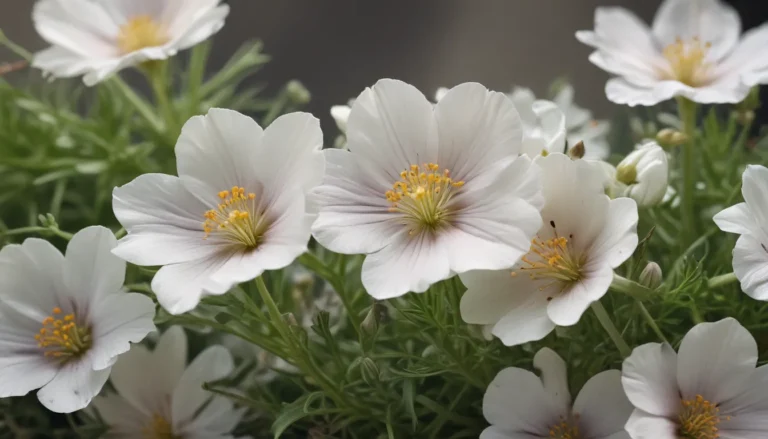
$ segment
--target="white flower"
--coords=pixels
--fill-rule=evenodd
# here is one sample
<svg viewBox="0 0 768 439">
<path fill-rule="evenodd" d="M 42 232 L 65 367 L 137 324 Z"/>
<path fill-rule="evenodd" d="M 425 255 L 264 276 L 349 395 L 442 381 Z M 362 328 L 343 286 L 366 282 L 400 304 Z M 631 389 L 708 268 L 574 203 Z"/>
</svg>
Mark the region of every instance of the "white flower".
<svg viewBox="0 0 768 439">
<path fill-rule="evenodd" d="M 734 273 L 741 283 L 741 289 L 748 295 L 756 300 L 768 301 L 768 233 L 768 169 L 762 166 L 754 165 L 749 165 L 743 175 L 742 193 L 745 201 L 724 210 L 715 215 L 713 219 L 722 231 L 740 234 L 733 252 L 733 265 Z"/>
<path fill-rule="evenodd" d="M 490 92 L 480 84 L 468 83 L 455 87 L 435 106 L 414 87 L 399 81 L 385 79 L 363 92 L 356 100 L 349 119 L 347 135 L 349 151 L 325 150 L 328 168 L 323 185 L 316 189 L 315 198 L 321 209 L 313 228 L 314 237 L 329 250 L 345 254 L 367 254 L 362 269 L 362 282 L 372 296 L 382 299 L 403 295 L 409 291 L 424 292 L 431 284 L 468 270 L 483 268 L 500 269 L 512 266 L 527 249 L 529 240 L 540 226 L 541 220 L 536 207 L 540 202 L 540 185 L 537 172 L 527 157 L 520 157 L 522 129 L 519 117 L 512 103 L 504 94 Z"/>
<path fill-rule="evenodd" d="M 69 242 L 65 257 L 47 241 L 34 238 L 27 239 L 20 245 L 9 245 L 0 250 L 0 398 L 23 395 L 40 387 L 37 396 L 41 403 L 51 411 L 69 413 L 86 407 L 103 386 L 117 357 L 130 349 L 130 342 L 137 343 L 155 328 L 153 322 L 155 308 L 152 300 L 140 294 L 122 292 L 126 263 L 110 253 L 117 240 L 108 229 L 96 226 L 80 230 Z"/>
<path fill-rule="evenodd" d="M 111 380 L 117 393 L 96 397 L 93 404 L 109 428 L 107 438 L 125 438 L 232 439 L 230 434 L 237 425 L 244 413 L 244 409 L 235 409 L 233 403 L 227 398 L 210 393 L 202 388 L 203 384 L 224 378 L 233 371 L 234 363 L 228 351 L 223 346 L 210 346 L 202 352 L 187 366 L 187 339 L 182 328 L 175 326 L 167 330 L 160 338 L 154 350 L 150 351 L 143 346 L 137 346 L 120 358 L 113 368 Z"/>
<path fill-rule="evenodd" d="M 354 99 L 350 99 L 347 105 L 336 105 L 331 107 L 330 113 L 336 123 L 337 126 L 341 133 L 346 133 L 347 129 L 347 123 L 351 110 L 351 108 L 354 104 Z"/>
<path fill-rule="evenodd" d="M 669 166 L 666 153 L 655 141 L 650 141 L 639 146 L 619 163 L 615 170 L 613 186 L 620 196 L 624 196 L 634 199 L 640 207 L 646 207 L 653 206 L 661 203 L 667 193 L 668 187 Z"/>
<path fill-rule="evenodd" d="M 545 204 L 541 213 L 543 225 L 529 245 L 530 252 L 512 269 L 492 271 L 488 270 L 471 271 L 460 276 L 467 289 L 460 302 L 462 318 L 469 324 L 494 324 L 492 333 L 508 345 L 516 345 L 543 338 L 557 326 L 573 326 L 593 301 L 599 300 L 607 291 L 613 279 L 613 269 L 622 264 L 634 251 L 638 242 L 636 231 L 638 215 L 635 201 L 627 198 L 610 199 L 604 193 L 601 177 L 587 161 L 573 160 L 561 153 L 553 153 L 533 161 L 542 168 Z"/>
<path fill-rule="evenodd" d="M 321 180 L 324 167 L 321 130 L 317 119 L 307 113 L 293 113 L 279 117 L 265 131 L 249 117 L 230 110 L 213 109 L 205 116 L 192 117 L 184 126 L 176 147 L 178 177 L 161 174 L 146 174 L 113 191 L 113 208 L 116 216 L 128 233 L 113 252 L 133 264 L 148 266 L 163 265 L 152 280 L 152 288 L 162 306 L 171 313 L 177 314 L 193 310 L 203 295 L 223 295 L 235 284 L 252 280 L 266 271 L 284 268 L 306 250 L 313 216 L 306 211 L 305 194 Z"/>
<path fill-rule="evenodd" d="M 581 42 L 598 49 L 590 55 L 590 61 L 602 69 L 619 77 L 608 80 L 606 90 L 608 99 L 619 104 L 651 106 L 676 96 L 682 96 L 698 103 L 735 103 L 744 99 L 752 86 L 768 82 L 768 24 L 749 31 L 740 39 L 741 25 L 738 13 L 730 6 L 718 0 L 665 0 L 655 16 L 652 29 L 630 12 L 621 8 L 609 7 L 597 8 L 595 15 L 595 31 L 579 31 L 576 35 Z"/>
<path fill-rule="evenodd" d="M 537 351 L 533 361 L 534 367 L 540 371 L 541 379 L 529 371 L 518 368 L 508 368 L 499 372 L 487 389 L 483 401 L 483 412 L 486 419 L 491 425 L 482 432 L 479 439 L 527 439 L 542 438 L 565 439 L 629 439 L 629 435 L 624 430 L 624 425 L 632 412 L 632 407 L 621 386 L 621 373 L 616 370 L 604 371 L 590 378 L 584 385 L 573 403 L 568 386 L 566 365 L 562 358 L 547 347 Z"/>
<path fill-rule="evenodd" d="M 677 354 L 669 344 L 649 343 L 636 348 L 623 364 L 622 383 L 627 396 L 635 408 L 625 427 L 632 439 L 672 439 L 685 438 L 708 439 L 761 439 L 768 436 L 768 366 L 757 367 L 758 351 L 754 338 L 734 318 L 727 318 L 715 323 L 701 323 L 692 328 L 683 339 Z"/>
<path fill-rule="evenodd" d="M 516 87 L 510 95 L 523 120 L 525 137 L 542 138 L 547 145 L 546 152 L 563 152 L 566 141 L 570 148 L 580 142 L 584 142 L 586 151 L 584 159 L 602 159 L 607 157 L 610 149 L 607 140 L 607 134 L 611 125 L 606 121 L 593 121 L 591 112 L 576 105 L 573 100 L 574 90 L 570 85 L 564 85 L 555 97 L 553 102 L 542 100 L 536 100 L 532 91 L 526 88 Z"/>
<path fill-rule="evenodd" d="M 79 0 L 39 0 L 33 9 L 33 19 L 37 32 L 52 46 L 34 55 L 33 66 L 57 77 L 70 77 L 84 75 L 84 83 L 90 86 L 102 81 L 118 71 L 147 61 L 166 59 L 205 40 L 222 28 L 230 7 L 219 4 L 221 0 L 178 1 L 160 0 L 103 0 L 99 1 Z"/>
</svg>

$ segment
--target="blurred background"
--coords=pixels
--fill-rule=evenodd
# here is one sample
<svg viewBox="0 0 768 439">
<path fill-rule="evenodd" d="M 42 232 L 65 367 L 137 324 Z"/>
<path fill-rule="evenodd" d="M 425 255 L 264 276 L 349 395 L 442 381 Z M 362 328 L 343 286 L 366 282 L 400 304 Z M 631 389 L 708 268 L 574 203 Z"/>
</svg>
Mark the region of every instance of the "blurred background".
<svg viewBox="0 0 768 439">
<path fill-rule="evenodd" d="M 649 23 L 662 0 L 399 0 L 377 1 L 349 0 L 228 0 L 232 10 L 225 27 L 214 39 L 213 61 L 216 66 L 223 64 L 245 39 L 260 39 L 272 59 L 258 78 L 276 88 L 290 79 L 299 79 L 313 95 L 307 110 L 322 118 L 324 130 L 335 130 L 328 112 L 331 105 L 344 103 L 380 78 L 393 77 L 414 84 L 430 97 L 438 87 L 455 85 L 467 81 L 476 81 L 498 91 L 509 91 L 514 84 L 531 88 L 542 97 L 553 80 L 564 75 L 576 88 L 576 103 L 593 110 L 599 118 L 611 117 L 618 108 L 606 100 L 603 90 L 608 75 L 587 61 L 590 49 L 576 41 L 574 31 L 592 28 L 595 7 L 612 5 L 630 9 Z M 31 19 L 32 0 L 0 0 L 0 28 L 13 40 L 33 52 L 46 46 L 33 29 Z M 768 19 L 766 0 L 730 0 L 742 16 L 745 29 L 758 25 Z M 12 55 L 0 48 L 0 63 L 13 60 Z"/>
</svg>

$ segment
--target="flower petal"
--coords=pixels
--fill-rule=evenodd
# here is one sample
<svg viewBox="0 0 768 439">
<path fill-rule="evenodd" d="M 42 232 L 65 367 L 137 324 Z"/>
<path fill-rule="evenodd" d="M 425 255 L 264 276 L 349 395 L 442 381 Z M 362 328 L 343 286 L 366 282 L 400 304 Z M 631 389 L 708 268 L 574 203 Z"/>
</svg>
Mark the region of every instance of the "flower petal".
<svg viewBox="0 0 768 439">
<path fill-rule="evenodd" d="M 94 371 L 110 367 L 114 364 L 117 355 L 127 352 L 130 348 L 130 343 L 138 343 L 150 332 L 156 330 L 153 320 L 155 313 L 155 305 L 151 299 L 138 293 L 119 293 L 109 294 L 95 304 L 91 314 L 93 345 L 89 353 Z"/>
<path fill-rule="evenodd" d="M 61 366 L 54 378 L 37 392 L 38 399 L 47 409 L 57 413 L 70 413 L 85 408 L 100 391 L 107 379 L 110 372 L 109 368 L 97 371 L 93 370 L 89 361 L 84 356 L 82 361 L 71 361 Z"/>
<path fill-rule="evenodd" d="M 63 268 L 63 278 L 64 284 L 71 295 L 78 301 L 78 305 L 84 307 L 120 290 L 124 285 L 126 265 L 125 261 L 112 254 L 112 250 L 116 247 L 117 241 L 114 235 L 109 229 L 99 226 L 91 226 L 77 232 L 68 243 Z"/>
<path fill-rule="evenodd" d="M 565 361 L 556 353 L 552 350 L 546 347 L 540 349 L 535 355 L 533 359 L 533 364 L 534 368 L 540 371 L 541 379 L 546 392 L 550 395 L 554 402 L 558 404 L 562 412 L 566 412 L 570 409 L 571 403 L 571 397 L 568 385 L 567 369 Z"/>
<path fill-rule="evenodd" d="M 205 12 L 199 11 L 195 11 L 194 21 L 186 21 L 185 14 L 179 14 L 172 19 L 171 29 L 176 35 L 186 27 L 185 32 L 180 34 L 172 43 L 173 47 L 179 50 L 184 50 L 196 45 L 212 36 L 221 30 L 230 11 L 230 7 L 225 4 Z"/>
<path fill-rule="evenodd" d="M 234 436 L 223 436 L 233 431 L 245 413 L 245 408 L 235 409 L 233 403 L 226 398 L 221 396 L 213 396 L 211 400 L 203 409 L 200 413 L 196 415 L 192 421 L 185 425 L 180 433 L 185 435 L 182 437 L 198 438 L 203 439 L 225 437 L 230 437 L 234 438 Z"/>
<path fill-rule="evenodd" d="M 736 276 L 741 281 L 741 289 L 748 295 L 757 300 L 768 301 L 768 251 L 766 251 L 766 246 L 756 239 L 749 235 L 742 235 L 737 241 L 736 245 L 733 252 L 733 269 Z"/>
<path fill-rule="evenodd" d="M 7 245 L 0 250 L 0 289 L 3 295 L 3 300 L 17 310 L 39 322 L 51 313 L 54 307 L 62 305 L 69 297 L 62 285 L 62 268 L 64 264 L 64 257 L 55 247 L 45 240 L 34 238 L 28 238 L 20 245 Z"/>
<path fill-rule="evenodd" d="M 522 122 L 513 102 L 503 93 L 491 92 L 479 83 L 465 83 L 451 89 L 435 107 L 439 140 L 439 154 L 437 163 L 441 166 L 450 169 L 452 178 L 464 181 L 469 191 L 473 184 L 473 180 L 493 169 L 498 162 L 517 156 L 522 152 Z"/>
<path fill-rule="evenodd" d="M 746 203 L 754 219 L 758 225 L 763 225 L 768 224 L 768 168 L 757 165 L 748 165 L 743 174 L 743 180 L 742 193 Z"/>
<path fill-rule="evenodd" d="M 379 172 L 389 183 L 400 180 L 399 174 L 409 166 L 438 161 L 437 140 L 437 128 L 432 105 L 423 94 L 414 87 L 401 81 L 389 79 L 381 79 L 371 88 L 366 89 L 355 101 L 350 114 L 347 131 L 347 146 L 354 154 L 360 154 L 379 166 Z"/>
<path fill-rule="evenodd" d="M 119 29 L 117 25 L 106 12 L 100 4 L 85 0 L 44 0 L 36 3 L 33 10 L 33 19 L 36 30 L 46 41 L 55 46 L 60 46 L 70 51 L 89 58 L 111 58 L 119 55 L 116 39 Z"/>
<path fill-rule="evenodd" d="M 737 396 L 719 405 L 722 414 L 730 416 L 729 420 L 718 426 L 722 437 L 731 437 L 730 434 L 746 434 L 750 432 L 758 432 L 763 435 L 768 429 L 768 399 L 764 398 L 768 391 L 768 366 L 761 366 L 755 370 L 744 393 Z"/>
<path fill-rule="evenodd" d="M 755 233 L 759 228 L 755 216 L 752 212 L 747 203 L 740 203 L 727 208 L 714 215 L 713 220 L 722 231 L 740 234 L 760 235 Z"/>
<path fill-rule="evenodd" d="M 547 302 L 546 297 L 538 292 L 537 285 L 528 285 L 523 291 L 529 292 L 530 296 L 525 302 L 512 308 L 493 326 L 492 333 L 508 346 L 514 346 L 533 341 L 540 340 L 549 334 L 556 326 L 547 315 Z"/>
<path fill-rule="evenodd" d="M 599 373 L 588 380 L 582 388 L 573 405 L 573 413 L 578 413 L 585 437 L 596 438 L 608 437 L 619 432 L 624 432 L 625 425 L 634 409 L 624 392 L 621 381 L 621 372 L 617 370 L 610 370 Z"/>
<path fill-rule="evenodd" d="M 711 44 L 708 50 L 708 60 L 713 61 L 719 60 L 732 51 L 739 39 L 741 32 L 741 22 L 738 14 L 734 8 L 719 0 L 698 0 L 694 2 L 687 0 L 665 0 L 658 9 L 653 22 L 653 34 L 662 46 L 673 44 L 677 39 L 688 40 L 698 37 L 701 41 Z"/>
<path fill-rule="evenodd" d="M 217 254 L 216 256 L 199 260 L 163 266 L 155 275 L 151 284 L 151 288 L 156 295 L 159 303 L 168 312 L 176 315 L 185 313 L 195 308 L 204 295 L 220 295 L 226 293 L 233 285 L 218 283 L 212 280 L 212 275 L 222 267 L 229 259 L 230 254 Z"/>
<path fill-rule="evenodd" d="M 562 411 L 563 407 L 554 400 L 545 390 L 540 379 L 534 373 L 518 368 L 506 368 L 499 372 L 489 386 L 483 399 L 483 413 L 487 421 L 495 427 L 511 433 L 526 433 L 541 437 L 549 437 L 549 428 L 557 422 L 560 416 L 564 416 L 568 413 Z"/>
<path fill-rule="evenodd" d="M 699 395 L 716 404 L 727 400 L 744 391 L 756 365 L 758 356 L 757 345 L 750 333 L 733 318 L 727 318 L 713 323 L 701 323 L 692 328 L 684 337 L 678 351 L 678 359 L 677 376 L 682 396 L 687 399 L 692 399 Z"/>
<path fill-rule="evenodd" d="M 592 303 L 597 301 L 606 294 L 613 279 L 613 271 L 611 267 L 599 262 L 588 264 L 583 268 L 583 278 L 561 292 L 557 290 L 562 287 L 556 284 L 544 290 L 552 298 L 547 305 L 547 314 L 554 323 L 560 326 L 571 326 L 576 324 Z"/>
<path fill-rule="evenodd" d="M 472 324 L 495 324 L 512 309 L 525 303 L 529 297 L 530 293 L 528 289 L 520 287 L 520 282 L 510 276 L 510 270 L 474 270 L 460 274 L 461 281 L 468 288 L 461 298 L 460 307 L 462 319 L 466 322 Z"/>
<path fill-rule="evenodd" d="M 617 268 L 633 254 L 638 244 L 637 226 L 639 218 L 636 201 L 628 198 L 610 199 L 606 221 L 600 234 L 593 242 L 589 251 L 597 256 L 612 268 Z"/>
<path fill-rule="evenodd" d="M 632 439 L 678 439 L 678 426 L 676 422 L 664 417 L 660 417 L 641 411 L 643 410 L 635 409 L 625 427 L 626 431 Z"/>
<path fill-rule="evenodd" d="M 198 355 L 185 370 L 173 394 L 171 405 L 174 431 L 180 431 L 183 425 L 193 420 L 197 411 L 210 399 L 212 394 L 202 388 L 202 384 L 222 379 L 231 373 L 234 368 L 233 358 L 223 346 L 211 346 Z"/>
<path fill-rule="evenodd" d="M 673 417 L 677 414 L 680 404 L 677 380 L 678 361 L 676 352 L 668 344 L 648 343 L 635 348 L 630 356 L 624 360 L 622 371 L 622 385 L 628 398 L 636 408 L 655 416 L 666 417 Z"/>
<path fill-rule="evenodd" d="M 451 273 L 444 240 L 426 233 L 410 236 L 407 229 L 403 229 L 394 236 L 392 242 L 381 250 L 366 257 L 362 267 L 362 282 L 368 293 L 376 299 L 381 300 L 401 296 L 410 291 L 419 293 L 427 290 L 432 284 L 450 277 Z"/>
<path fill-rule="evenodd" d="M 143 435 L 145 426 L 151 423 L 151 417 L 139 410 L 120 395 L 114 394 L 103 396 L 97 396 L 92 400 L 91 407 L 95 407 L 101 417 L 109 428 L 108 437 L 116 439 L 126 439 Z"/>
</svg>

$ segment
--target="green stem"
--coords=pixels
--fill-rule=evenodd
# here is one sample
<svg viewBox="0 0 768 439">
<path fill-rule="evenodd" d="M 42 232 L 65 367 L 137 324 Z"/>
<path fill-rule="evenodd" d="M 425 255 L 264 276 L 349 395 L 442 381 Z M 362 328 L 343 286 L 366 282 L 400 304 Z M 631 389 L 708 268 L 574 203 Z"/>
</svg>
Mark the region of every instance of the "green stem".
<svg viewBox="0 0 768 439">
<path fill-rule="evenodd" d="M 260 275 L 256 280 L 257 288 L 262 299 L 266 305 L 271 318 L 275 327 L 287 344 L 291 342 L 290 333 L 290 329 L 282 317 L 282 314 L 272 298 L 272 297 L 263 279 Z"/>
<path fill-rule="evenodd" d="M 133 91 L 119 76 L 115 75 L 110 81 L 132 106 L 137 112 L 152 128 L 155 132 L 160 133 L 164 132 L 164 126 L 160 118 L 146 101 Z"/>
<path fill-rule="evenodd" d="M 666 338 L 652 316 L 642 302 L 638 300 L 636 303 L 640 310 L 647 323 L 663 343 L 668 343 Z"/>
<path fill-rule="evenodd" d="M 721 275 L 710 278 L 707 283 L 709 289 L 713 289 L 733 283 L 739 281 L 733 272 Z"/>
<path fill-rule="evenodd" d="M 17 235 L 23 234 L 38 233 L 51 232 L 55 235 L 60 237 L 66 240 L 71 240 L 73 235 L 69 233 L 62 231 L 58 228 L 52 227 L 30 226 L 31 227 L 26 227 L 14 229 L 2 232 L 0 232 L 0 238 Z"/>
<path fill-rule="evenodd" d="M 654 293 L 654 291 L 636 282 L 632 281 L 614 273 L 614 277 L 610 286 L 611 290 L 616 291 L 634 298 L 638 300 L 644 300 L 650 298 Z"/>
<path fill-rule="evenodd" d="M 693 237 L 697 236 L 696 232 L 695 209 L 694 196 L 698 170 L 695 165 L 695 130 L 697 107 L 696 103 L 685 98 L 680 97 L 678 100 L 678 107 L 679 115 L 683 125 L 683 130 L 688 138 L 683 147 L 681 162 L 682 175 L 683 181 L 681 197 L 682 243 L 683 249 L 691 242 Z"/>
<path fill-rule="evenodd" d="M 623 358 L 627 358 L 631 353 L 631 349 L 624 340 L 605 309 L 599 301 L 597 301 L 592 303 L 591 307 L 598 320 L 614 343 Z"/>
<path fill-rule="evenodd" d="M 4 46 L 20 57 L 29 62 L 32 62 L 33 58 L 33 54 L 26 50 L 26 49 L 10 40 L 1 29 L 0 31 L 0 45 Z"/>
<path fill-rule="evenodd" d="M 165 122 L 166 131 L 169 138 L 175 140 L 177 127 L 176 119 L 173 107 L 168 94 L 168 65 L 167 61 L 153 61 L 146 63 L 145 69 L 148 75 L 154 94 L 155 99 Z"/>
</svg>

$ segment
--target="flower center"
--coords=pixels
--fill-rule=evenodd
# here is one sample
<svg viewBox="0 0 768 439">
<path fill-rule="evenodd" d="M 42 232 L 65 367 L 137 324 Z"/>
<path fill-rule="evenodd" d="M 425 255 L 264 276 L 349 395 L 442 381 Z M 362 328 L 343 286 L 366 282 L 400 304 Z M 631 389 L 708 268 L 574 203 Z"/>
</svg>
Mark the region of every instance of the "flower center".
<svg viewBox="0 0 768 439">
<path fill-rule="evenodd" d="M 147 15 L 142 15 L 133 18 L 121 27 L 117 39 L 117 43 L 119 48 L 123 54 L 134 52 L 145 48 L 161 46 L 168 42 L 169 38 L 161 25 L 155 22 L 153 18 Z"/>
<path fill-rule="evenodd" d="M 532 239 L 530 250 L 522 259 L 522 265 L 520 269 L 529 275 L 532 280 L 548 278 L 555 283 L 563 283 L 564 287 L 578 281 L 582 278 L 582 267 L 584 263 L 584 256 L 579 254 L 573 246 L 573 234 L 568 238 L 558 235 L 554 221 L 549 221 L 554 233 L 553 237 L 545 240 L 537 236 Z M 539 289 L 544 290 L 552 284 L 548 284 Z M 512 276 L 516 276 L 517 272 L 512 271 Z"/>
<path fill-rule="evenodd" d="M 74 313 L 67 314 L 62 316 L 62 311 L 58 306 L 52 309 L 52 315 L 46 317 L 42 322 L 42 326 L 39 333 L 34 336 L 39 348 L 44 349 L 44 356 L 58 359 L 65 362 L 80 356 L 88 350 L 92 344 L 91 331 L 90 327 L 79 325 Z"/>
<path fill-rule="evenodd" d="M 401 179 L 393 184 L 392 189 L 385 193 L 386 199 L 392 204 L 388 211 L 402 213 L 412 227 L 411 234 L 425 230 L 434 231 L 450 217 L 451 212 L 447 205 L 452 196 L 464 185 L 464 181 L 453 181 L 450 177 L 450 171 L 446 169 L 440 170 L 439 164 L 429 163 L 421 165 L 412 165 L 400 174 Z"/>
<path fill-rule="evenodd" d="M 263 240 L 263 236 L 268 227 L 265 215 L 261 214 L 254 193 L 245 193 L 244 187 L 234 187 L 229 191 L 221 191 L 218 195 L 221 200 L 216 209 L 206 211 L 204 215 L 205 219 L 202 226 L 206 240 L 210 235 L 215 235 L 233 243 L 248 249 L 253 249 L 259 246 Z"/>
<path fill-rule="evenodd" d="M 693 87 L 704 85 L 708 82 L 708 73 L 711 65 L 705 61 L 708 50 L 711 46 L 711 43 L 702 43 L 697 36 L 688 41 L 684 41 L 678 38 L 675 43 L 671 44 L 664 48 L 663 55 L 667 60 L 671 69 L 671 75 L 667 74 L 668 79 L 672 79 Z"/>
<path fill-rule="evenodd" d="M 561 417 L 560 421 L 552 426 L 549 431 L 549 437 L 552 439 L 581 439 L 582 437 L 580 433 L 578 419 L 579 418 L 578 414 L 575 414 L 570 418 Z"/>
<path fill-rule="evenodd" d="M 700 395 L 696 395 L 694 399 L 681 401 L 681 410 L 679 414 L 679 422 L 678 435 L 683 439 L 716 439 L 720 437 L 717 425 L 724 420 L 730 420 L 730 416 L 720 416 L 718 407 Z"/>
<path fill-rule="evenodd" d="M 160 414 L 153 414 L 152 419 L 149 425 L 142 429 L 143 439 L 179 439 L 179 436 L 174 435 L 171 424 Z"/>
</svg>

